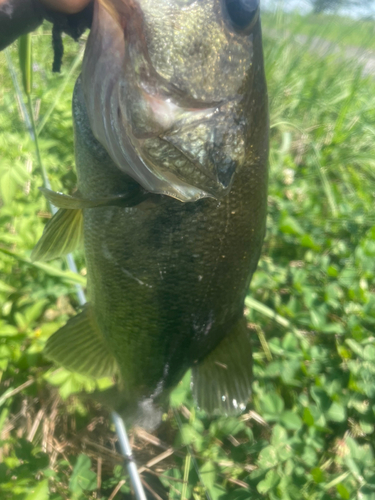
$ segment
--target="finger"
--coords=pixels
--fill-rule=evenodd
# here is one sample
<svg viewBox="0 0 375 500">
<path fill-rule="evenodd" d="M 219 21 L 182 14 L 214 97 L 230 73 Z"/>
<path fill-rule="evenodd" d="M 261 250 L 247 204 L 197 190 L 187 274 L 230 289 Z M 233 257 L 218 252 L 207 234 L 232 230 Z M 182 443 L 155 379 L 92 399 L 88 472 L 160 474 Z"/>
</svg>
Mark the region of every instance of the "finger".
<svg viewBox="0 0 375 500">
<path fill-rule="evenodd" d="M 38 2 L 34 2 L 31 0 L 0 0 L 0 51 L 15 40 L 20 36 L 36 29 L 43 22 L 43 10 Z"/>
<path fill-rule="evenodd" d="M 70 14 L 74 14 L 81 11 L 89 4 L 91 0 L 39 0 L 42 4 L 49 8 L 63 13 Z"/>
</svg>

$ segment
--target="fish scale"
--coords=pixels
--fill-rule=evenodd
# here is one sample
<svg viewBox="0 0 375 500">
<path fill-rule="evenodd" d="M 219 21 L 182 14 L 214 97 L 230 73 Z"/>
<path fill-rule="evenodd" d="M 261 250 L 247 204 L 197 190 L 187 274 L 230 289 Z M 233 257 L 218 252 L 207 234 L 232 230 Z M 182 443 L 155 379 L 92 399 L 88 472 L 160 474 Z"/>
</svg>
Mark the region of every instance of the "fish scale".
<svg viewBox="0 0 375 500">
<path fill-rule="evenodd" d="M 73 101 L 73 108 L 78 192 L 70 197 L 46 192 L 47 196 L 62 207 L 57 221 L 61 228 L 60 234 L 52 218 L 34 252 L 35 259 L 54 254 L 49 246 L 58 246 L 57 234 L 63 240 L 67 233 L 76 237 L 73 228 L 62 225 L 61 220 L 81 222 L 87 268 L 89 305 L 50 338 L 46 348 L 47 356 L 66 367 L 85 374 L 116 375 L 118 380 L 116 392 L 106 400 L 110 406 L 122 411 L 128 421 L 152 429 L 160 420 L 160 409 L 169 393 L 189 368 L 193 369 L 193 391 L 200 406 L 210 412 L 233 413 L 244 409 L 251 392 L 251 344 L 243 314 L 244 300 L 259 258 L 265 231 L 267 197 L 268 113 L 262 54 L 260 22 L 255 13 L 255 23 L 250 33 L 239 34 L 218 16 L 225 14 L 221 0 L 216 0 L 194 7 L 196 2 L 189 3 L 189 23 L 196 7 L 201 15 L 207 12 L 207 22 L 222 35 L 212 42 L 216 52 L 224 51 L 219 62 L 221 68 L 232 37 L 236 54 L 247 48 L 252 52 L 236 64 L 230 60 L 230 68 L 240 74 L 229 79 L 227 91 L 223 81 L 212 91 L 223 99 L 219 114 L 182 110 L 180 100 L 166 108 L 171 114 L 163 139 L 157 135 L 152 139 L 156 148 L 171 136 L 170 150 L 178 143 L 180 151 L 189 151 L 182 183 L 175 192 L 175 177 L 168 177 L 169 161 L 175 161 L 166 154 L 152 164 L 136 135 L 139 128 L 132 121 L 136 115 L 142 120 L 142 135 L 147 127 L 149 113 L 158 113 L 163 102 L 151 110 L 147 104 L 155 98 L 150 94 L 145 104 L 132 102 L 131 112 L 127 115 L 127 93 L 115 94 L 116 80 L 94 99 L 100 81 L 100 61 L 104 60 L 98 32 L 102 35 L 105 47 L 112 46 L 111 36 L 120 34 L 122 0 L 104 0 L 97 8 L 83 76 L 77 80 Z M 159 176 L 173 196 L 148 188 L 152 178 L 134 175 L 134 168 L 151 168 L 154 175 Z M 205 138 L 214 135 L 222 138 L 220 143 L 211 142 L 207 147 L 213 148 L 209 166 L 202 151 L 206 146 Z M 120 94 L 122 113 L 108 114 L 100 95 L 111 101 L 112 111 Z M 219 185 L 225 172 L 228 184 L 216 197 L 205 191 L 207 186 Z M 206 76 L 194 78 L 189 84 L 198 93 L 205 95 Z M 105 26 L 115 22 L 104 8 L 109 2 L 116 11 L 117 28 L 106 31 Z M 133 87 L 144 85 L 144 75 L 128 70 Z M 149 0 L 139 0 L 135 5 L 147 8 L 147 24 L 153 21 Z M 138 60 L 168 61 L 168 57 L 158 59 L 155 54 L 143 52 Z M 136 41 L 132 54 L 161 46 L 153 37 L 153 46 L 139 49 Z M 186 54 L 186 47 L 174 47 L 169 57 Z M 189 144 L 187 130 L 193 130 L 199 147 Z M 235 168 L 226 169 L 220 162 L 227 156 Z M 88 83 L 88 69 L 95 72 L 92 88 Z M 151 135 L 159 115 L 153 114 L 150 123 Z M 209 184 L 203 185 L 207 167 L 211 171 Z M 119 154 L 125 146 L 130 148 L 121 161 Z M 70 350 L 62 349 L 66 337 L 71 343 Z M 89 59 L 98 54 L 99 68 Z M 233 101 L 233 88 L 238 81 L 238 94 Z M 204 64 L 204 56 L 199 51 L 197 63 Z M 111 60 L 105 61 L 106 71 L 110 71 Z M 215 13 L 204 11 L 212 3 Z M 68 217 L 71 210 L 77 211 L 77 217 Z M 123 79 L 117 65 L 114 74 Z M 154 75 L 152 80 L 157 89 L 158 77 Z M 169 86 L 162 80 L 163 92 Z M 170 39 L 178 40 L 178 31 Z M 116 116 L 117 122 L 105 121 Z M 126 30 L 131 33 L 131 19 Z M 98 128 L 93 120 L 103 123 Z"/>
</svg>

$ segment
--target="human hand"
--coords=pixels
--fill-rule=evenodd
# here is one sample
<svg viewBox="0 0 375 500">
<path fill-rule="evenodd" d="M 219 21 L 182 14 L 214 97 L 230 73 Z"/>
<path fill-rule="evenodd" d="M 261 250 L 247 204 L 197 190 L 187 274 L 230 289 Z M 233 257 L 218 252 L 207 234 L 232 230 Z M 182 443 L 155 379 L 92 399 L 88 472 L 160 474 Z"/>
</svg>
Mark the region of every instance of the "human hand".
<svg viewBox="0 0 375 500">
<path fill-rule="evenodd" d="M 0 0 L 0 51 L 21 35 L 34 30 L 41 24 L 45 17 L 53 23 L 55 17 L 64 15 L 68 16 L 78 14 L 82 11 L 90 4 L 92 0 Z M 76 32 L 68 32 L 73 38 L 77 38 L 83 29 L 90 26 L 90 13 L 80 25 L 80 29 Z"/>
<path fill-rule="evenodd" d="M 68 14 L 72 14 L 77 13 L 84 9 L 90 2 L 92 0 L 39 0 L 43 5 L 53 10 Z"/>
<path fill-rule="evenodd" d="M 56 11 L 68 14 L 73 14 L 79 12 L 85 8 L 89 4 L 91 0 L 36 0 L 46 7 Z M 6 4 L 10 10 L 16 7 L 21 2 L 15 2 L 11 0 L 0 0 L 0 10 L 1 8 L 5 9 Z M 25 0 L 22 2 L 25 7 L 28 2 L 28 0 Z"/>
</svg>

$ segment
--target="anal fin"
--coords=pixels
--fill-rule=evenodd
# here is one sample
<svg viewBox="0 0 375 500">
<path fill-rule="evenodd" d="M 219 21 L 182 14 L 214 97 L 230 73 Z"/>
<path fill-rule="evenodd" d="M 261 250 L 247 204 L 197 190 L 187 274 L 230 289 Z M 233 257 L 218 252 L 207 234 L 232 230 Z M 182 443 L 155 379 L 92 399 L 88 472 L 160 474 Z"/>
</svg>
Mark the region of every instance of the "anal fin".
<svg viewBox="0 0 375 500">
<path fill-rule="evenodd" d="M 67 254 L 73 251 L 83 243 L 83 214 L 81 209 L 70 209 L 60 208 L 52 218 L 46 225 L 42 236 L 33 250 L 30 258 L 34 261 L 47 261 Z"/>
<path fill-rule="evenodd" d="M 245 318 L 241 318 L 235 325 L 232 330 L 220 343 L 215 349 L 198 364 L 193 367 L 193 393 L 199 406 L 209 414 L 222 413 L 230 415 L 241 413 L 245 408 L 251 395 L 252 369 L 252 352 L 249 332 L 247 328 Z"/>
<path fill-rule="evenodd" d="M 106 376 L 112 376 L 118 372 L 117 363 L 113 355 L 109 352 L 103 336 L 99 329 L 90 304 L 86 304 L 82 312 L 72 318 L 61 328 L 48 339 L 44 352 L 46 357 L 63 366 L 63 367 L 81 374 L 99 378 Z"/>
</svg>

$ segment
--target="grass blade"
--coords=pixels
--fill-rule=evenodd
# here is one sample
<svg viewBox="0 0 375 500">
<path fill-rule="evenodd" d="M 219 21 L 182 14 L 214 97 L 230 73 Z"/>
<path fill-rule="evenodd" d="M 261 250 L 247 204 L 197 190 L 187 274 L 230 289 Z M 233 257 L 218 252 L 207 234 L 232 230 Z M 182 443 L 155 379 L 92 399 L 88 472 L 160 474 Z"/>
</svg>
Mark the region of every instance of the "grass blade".
<svg viewBox="0 0 375 500">
<path fill-rule="evenodd" d="M 4 254 L 8 256 L 12 257 L 18 261 L 23 263 L 27 265 L 41 270 L 45 272 L 49 275 L 63 280 L 68 283 L 77 284 L 82 286 L 86 286 L 86 279 L 78 273 L 74 273 L 71 271 L 63 271 L 58 269 L 51 265 L 37 262 L 33 262 L 27 258 L 20 255 L 7 249 L 0 247 L 0 253 Z"/>
</svg>

